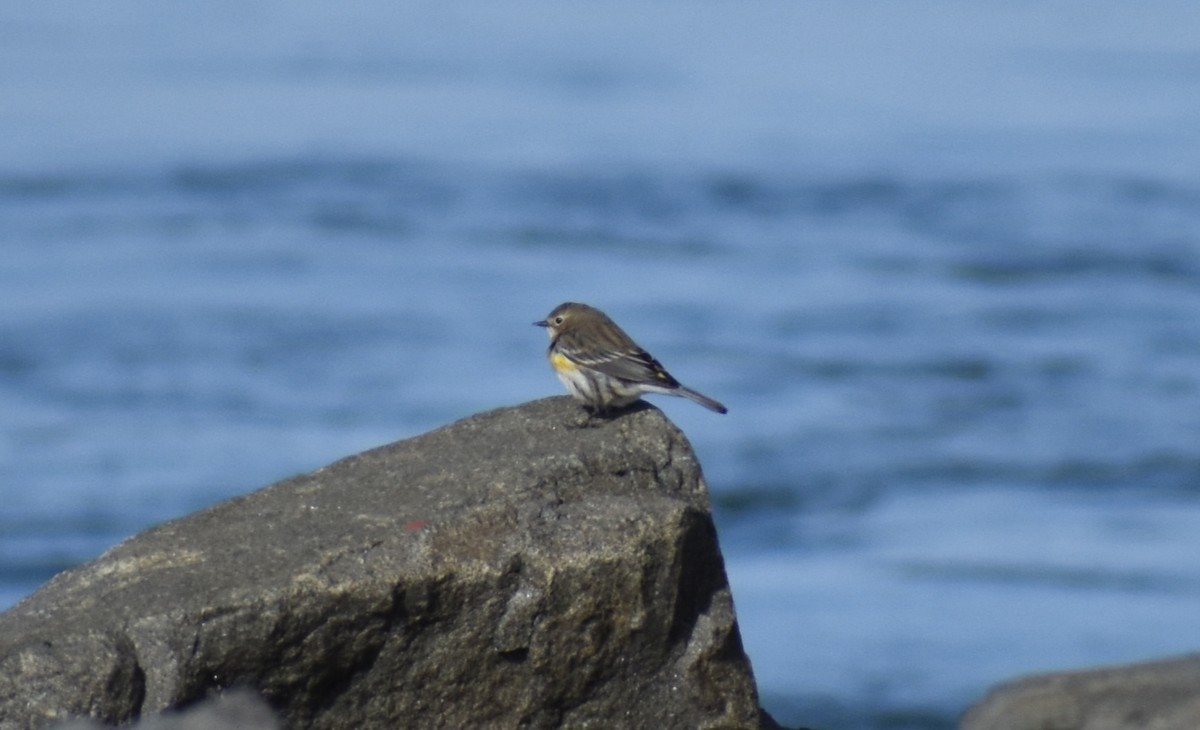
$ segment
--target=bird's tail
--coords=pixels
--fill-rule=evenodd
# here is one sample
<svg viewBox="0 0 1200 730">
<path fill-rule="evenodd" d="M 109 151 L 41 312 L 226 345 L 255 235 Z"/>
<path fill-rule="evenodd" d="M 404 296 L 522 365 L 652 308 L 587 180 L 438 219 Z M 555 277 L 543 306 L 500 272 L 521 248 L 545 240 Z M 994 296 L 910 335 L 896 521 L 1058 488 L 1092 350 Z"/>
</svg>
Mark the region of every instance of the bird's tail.
<svg viewBox="0 0 1200 730">
<path fill-rule="evenodd" d="M 681 386 L 675 390 L 676 394 L 687 398 L 703 406 L 708 409 L 721 414 L 727 413 L 727 408 L 721 403 L 698 392 L 684 386 Z"/>
</svg>

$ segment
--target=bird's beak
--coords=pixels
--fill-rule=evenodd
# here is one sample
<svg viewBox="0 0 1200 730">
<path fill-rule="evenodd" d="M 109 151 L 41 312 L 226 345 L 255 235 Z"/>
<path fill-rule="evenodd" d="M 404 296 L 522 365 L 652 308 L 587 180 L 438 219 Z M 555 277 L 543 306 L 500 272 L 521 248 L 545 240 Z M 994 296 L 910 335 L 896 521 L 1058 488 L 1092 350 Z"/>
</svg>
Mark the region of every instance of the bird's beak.
<svg viewBox="0 0 1200 730">
<path fill-rule="evenodd" d="M 537 321 L 533 323 L 531 323 L 535 326 L 544 327 L 548 327 L 550 323 L 546 320 L 540 320 L 542 321 Z"/>
</svg>

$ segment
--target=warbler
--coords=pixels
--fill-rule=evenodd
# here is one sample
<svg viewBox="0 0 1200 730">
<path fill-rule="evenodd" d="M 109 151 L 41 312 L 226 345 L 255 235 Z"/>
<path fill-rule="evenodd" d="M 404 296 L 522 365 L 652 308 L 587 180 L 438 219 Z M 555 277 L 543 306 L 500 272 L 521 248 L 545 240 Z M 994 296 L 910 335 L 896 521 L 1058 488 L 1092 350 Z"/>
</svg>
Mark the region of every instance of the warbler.
<svg viewBox="0 0 1200 730">
<path fill-rule="evenodd" d="M 665 370 L 661 363 L 642 348 L 603 312 L 586 304 L 567 302 L 555 308 L 546 319 L 532 323 L 547 329 L 550 340 L 547 356 L 555 372 L 572 396 L 581 401 L 595 414 L 630 405 L 646 393 L 658 393 L 688 398 L 713 411 L 724 414 L 728 411 L 723 404 L 683 385 Z"/>
</svg>

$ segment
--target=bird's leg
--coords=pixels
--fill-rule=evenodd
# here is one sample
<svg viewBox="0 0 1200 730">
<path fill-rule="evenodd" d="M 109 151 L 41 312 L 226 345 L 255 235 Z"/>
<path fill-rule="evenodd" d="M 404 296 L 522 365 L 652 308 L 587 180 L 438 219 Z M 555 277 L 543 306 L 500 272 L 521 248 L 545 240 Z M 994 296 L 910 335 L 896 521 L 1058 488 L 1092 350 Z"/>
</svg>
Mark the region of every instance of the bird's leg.
<svg viewBox="0 0 1200 730">
<path fill-rule="evenodd" d="M 583 405 L 585 416 L 577 425 L 577 427 L 584 428 L 594 428 L 602 425 L 603 420 L 607 420 L 610 410 L 601 404 L 596 404 L 592 405 Z"/>
</svg>

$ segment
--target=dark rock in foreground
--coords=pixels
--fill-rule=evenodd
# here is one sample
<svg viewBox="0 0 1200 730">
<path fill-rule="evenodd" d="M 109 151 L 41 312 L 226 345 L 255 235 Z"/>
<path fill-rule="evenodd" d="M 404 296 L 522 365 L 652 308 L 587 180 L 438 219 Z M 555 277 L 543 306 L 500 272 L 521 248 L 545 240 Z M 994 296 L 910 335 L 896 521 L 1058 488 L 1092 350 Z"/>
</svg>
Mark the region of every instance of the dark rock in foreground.
<svg viewBox="0 0 1200 730">
<path fill-rule="evenodd" d="M 0 729 L 33 728 L 78 715 L 116 724 L 199 701 L 232 686 L 256 689 L 289 728 L 504 727 L 555 728 L 757 728 L 760 721 L 752 675 L 742 648 L 700 468 L 685 438 L 658 410 L 644 406 L 581 428 L 581 409 L 564 396 L 482 414 L 416 438 L 379 448 L 150 530 L 117 546 L 93 562 L 61 574 L 0 617 Z"/>
<path fill-rule="evenodd" d="M 1200 727 L 1200 654 L 1176 659 L 1083 671 L 1031 676 L 1000 685 L 969 711 L 960 726 L 961 730 L 1131 730 L 1138 729 L 1169 730 L 1195 730 Z"/>
</svg>

